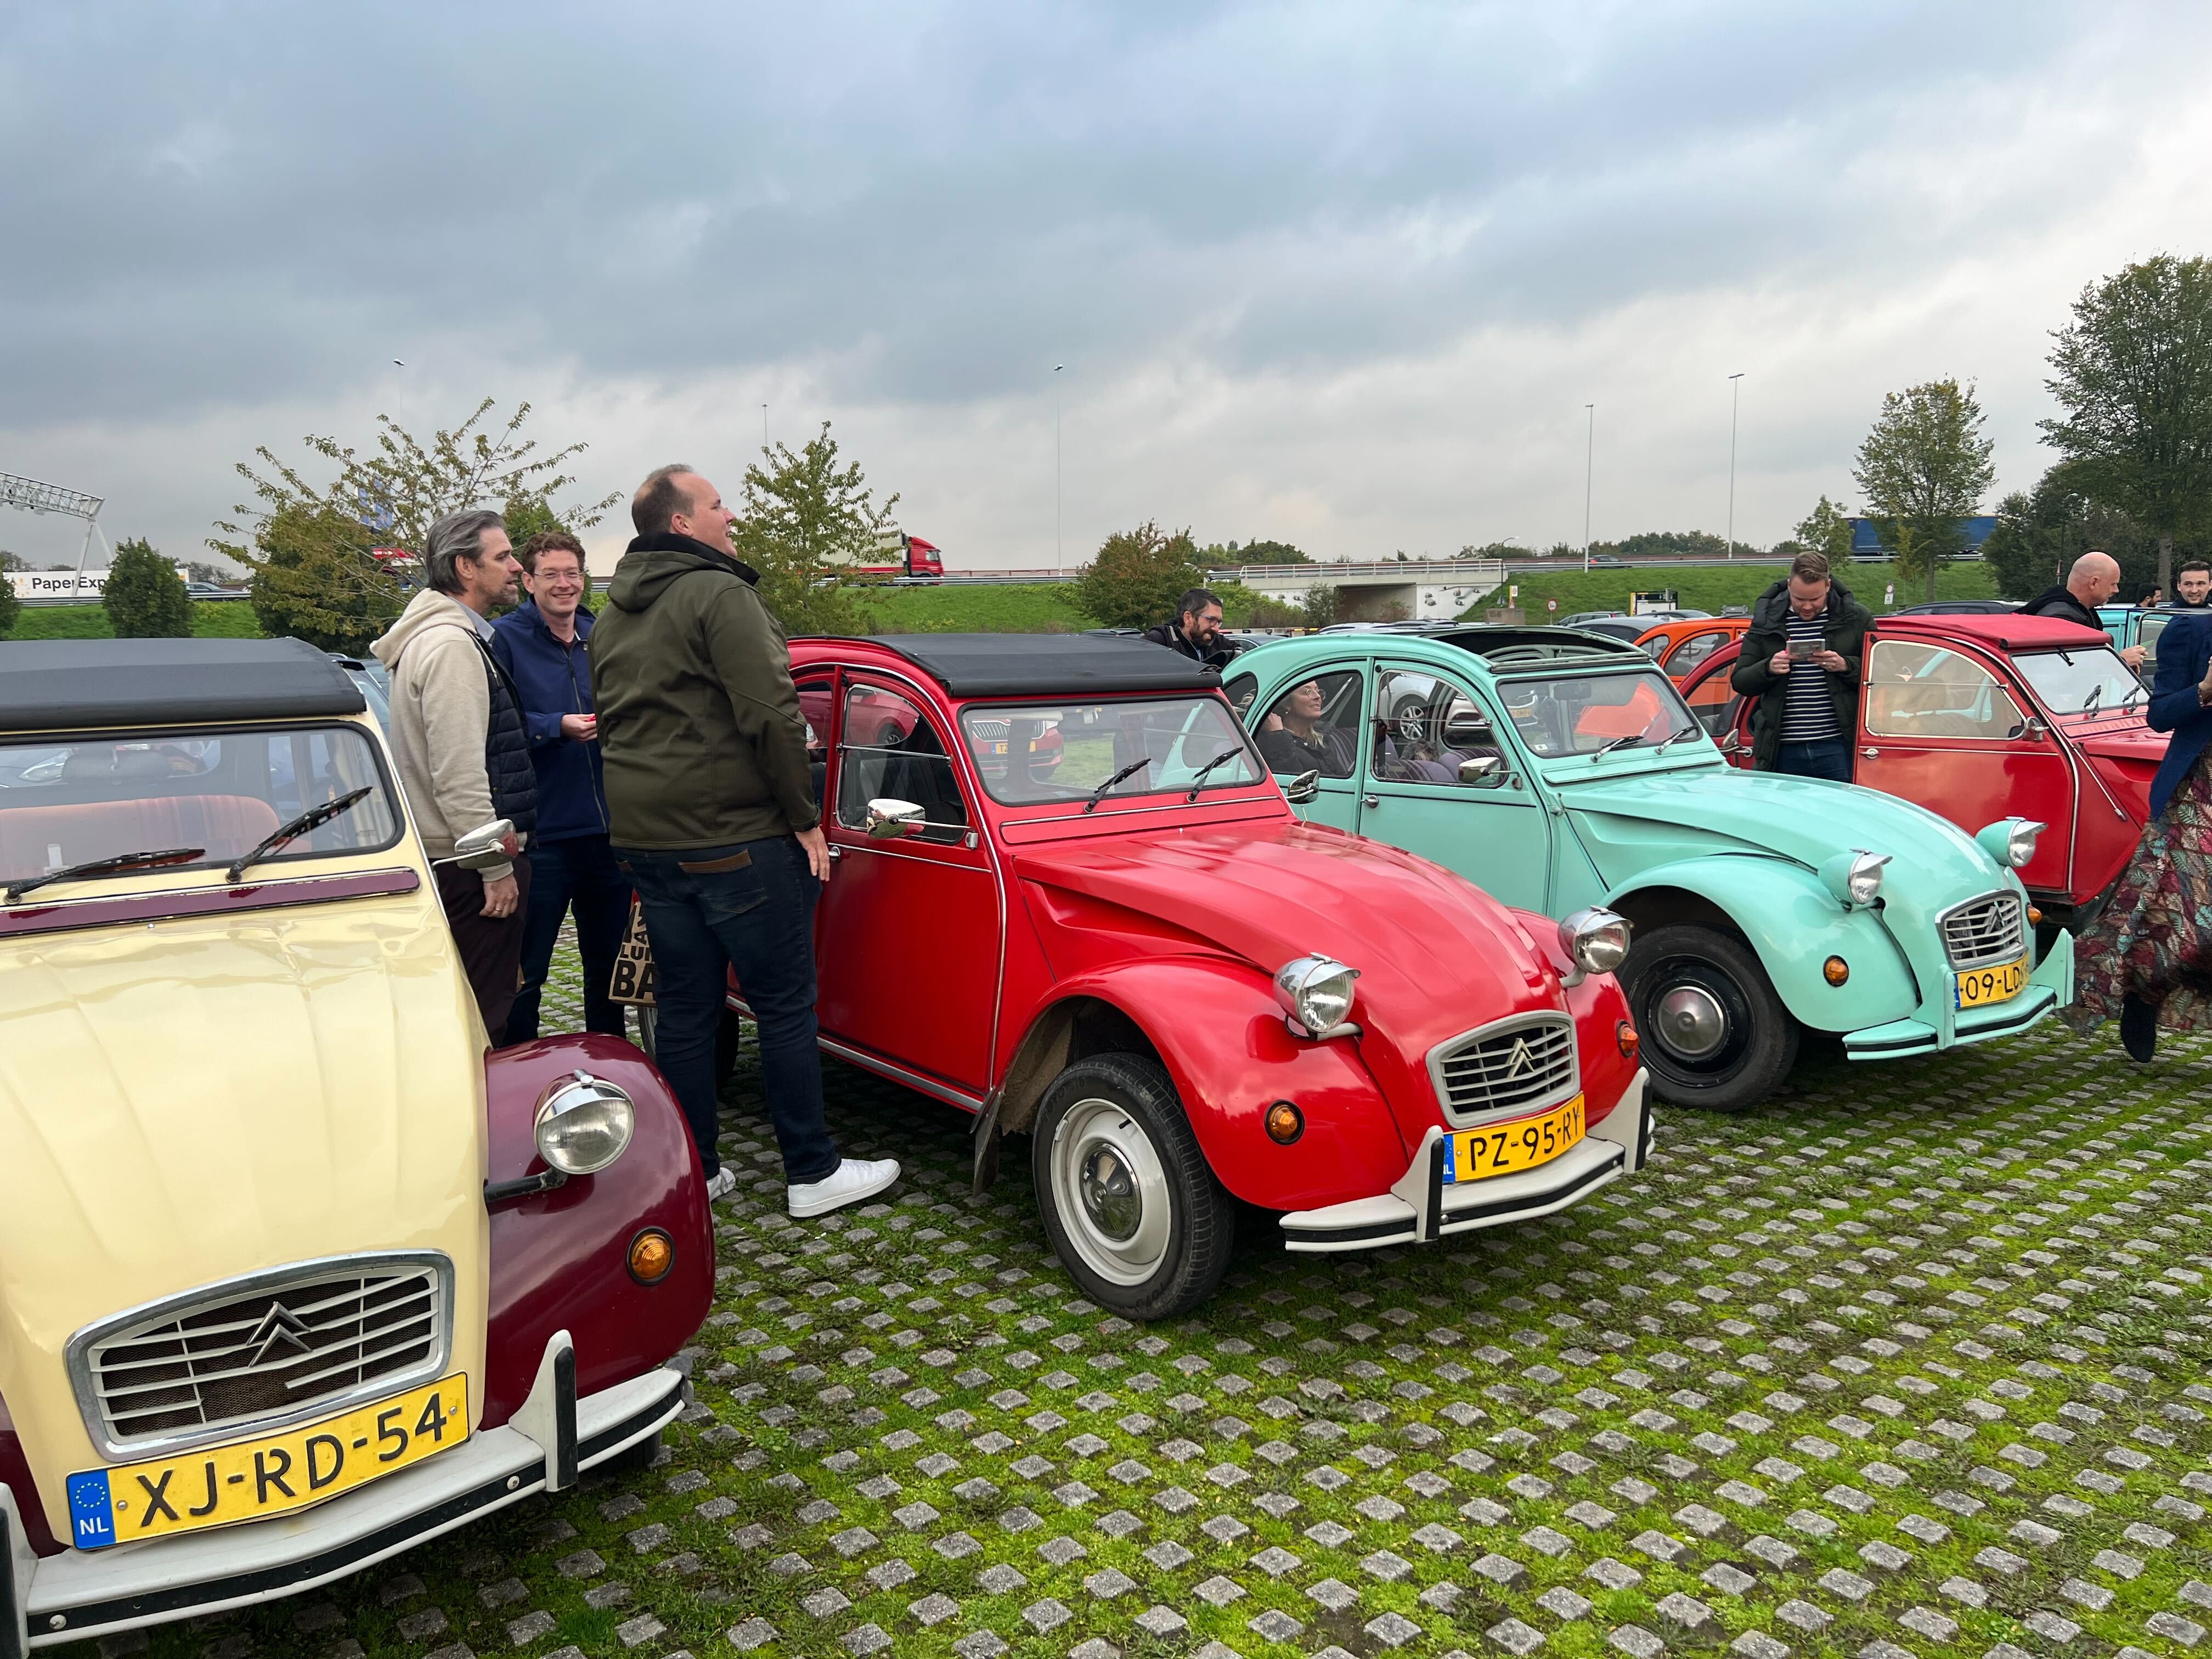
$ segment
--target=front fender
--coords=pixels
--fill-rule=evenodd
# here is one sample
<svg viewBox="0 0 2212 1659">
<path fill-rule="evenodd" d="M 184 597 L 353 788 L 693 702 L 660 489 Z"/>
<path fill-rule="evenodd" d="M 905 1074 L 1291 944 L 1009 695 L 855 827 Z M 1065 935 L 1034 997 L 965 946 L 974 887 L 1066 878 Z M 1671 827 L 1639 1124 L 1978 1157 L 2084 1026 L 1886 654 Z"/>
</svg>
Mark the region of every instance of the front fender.
<svg viewBox="0 0 2212 1659">
<path fill-rule="evenodd" d="M 1404 1173 L 1411 1156 L 1378 1085 L 1361 1061 L 1353 1036 L 1316 1042 L 1291 1035 L 1265 976 L 1242 964 L 1196 957 L 1153 958 L 1127 962 L 1057 983 L 1049 1003 L 1034 1012 L 1028 1028 L 1035 1032 L 1071 1000 L 1091 999 L 1108 1004 L 1136 1024 L 1158 1053 L 1214 1175 L 1237 1198 L 1281 1212 L 1313 1208 L 1384 1191 Z M 1264 1114 L 1279 1099 L 1293 1102 L 1306 1119 L 1303 1135 L 1289 1146 L 1277 1145 L 1263 1131 Z"/>
<path fill-rule="evenodd" d="M 549 1083 L 580 1068 L 625 1091 L 635 1106 L 635 1126 L 630 1145 L 610 1168 L 532 1196 L 501 1201 L 490 1210 L 490 1284 L 483 1427 L 504 1424 L 528 1395 L 549 1339 L 565 1329 L 574 1341 L 577 1394 L 586 1396 L 651 1370 L 671 1358 L 697 1330 L 712 1305 L 714 1243 L 701 1164 L 682 1111 L 661 1074 L 633 1045 L 610 1036 L 550 1037 L 486 1055 L 489 1180 L 505 1181 L 543 1170 L 534 1139 L 535 1106 Z M 675 1265 L 659 1283 L 641 1286 L 628 1272 L 629 1243 L 647 1225 L 664 1229 L 675 1247 Z"/>
<path fill-rule="evenodd" d="M 1604 903 L 1627 915 L 1652 909 L 1666 889 L 1690 893 L 1721 911 L 1749 943 L 1788 1011 L 1808 1029 L 1832 1032 L 1853 1031 L 1915 1013 L 1922 1000 L 1910 966 L 1877 911 L 1869 908 L 1845 910 L 1813 873 L 1793 863 L 1768 856 L 1723 854 L 1686 860 L 1642 871 L 1607 894 Z M 1847 963 L 1850 976 L 1841 988 L 1827 983 L 1822 964 L 1832 955 Z"/>
</svg>

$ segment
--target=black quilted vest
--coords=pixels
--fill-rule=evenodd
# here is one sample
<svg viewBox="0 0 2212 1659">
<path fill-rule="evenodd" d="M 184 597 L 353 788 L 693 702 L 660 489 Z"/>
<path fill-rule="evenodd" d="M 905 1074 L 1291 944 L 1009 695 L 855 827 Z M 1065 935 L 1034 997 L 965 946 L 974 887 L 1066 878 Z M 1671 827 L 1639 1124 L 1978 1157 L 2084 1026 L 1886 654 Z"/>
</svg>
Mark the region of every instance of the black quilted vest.
<svg viewBox="0 0 2212 1659">
<path fill-rule="evenodd" d="M 480 638 L 476 641 L 486 667 L 489 693 L 489 709 L 485 751 L 486 769 L 495 815 L 511 820 L 516 830 L 526 834 L 534 830 L 537 815 L 536 781 L 519 695 L 513 682 Z"/>
</svg>

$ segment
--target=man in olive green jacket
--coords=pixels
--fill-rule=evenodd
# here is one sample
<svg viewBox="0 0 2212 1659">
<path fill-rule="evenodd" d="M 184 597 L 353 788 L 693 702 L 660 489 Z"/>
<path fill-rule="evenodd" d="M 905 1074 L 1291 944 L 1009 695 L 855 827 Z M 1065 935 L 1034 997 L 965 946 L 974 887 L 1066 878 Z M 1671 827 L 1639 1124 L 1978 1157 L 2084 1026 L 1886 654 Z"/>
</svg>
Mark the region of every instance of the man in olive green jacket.
<svg viewBox="0 0 2212 1659">
<path fill-rule="evenodd" d="M 715 1051 L 727 970 L 732 967 L 759 1031 L 763 1087 L 783 1158 L 791 1215 L 814 1216 L 874 1195 L 898 1178 L 898 1163 L 842 1158 L 824 1121 L 815 1003 L 812 912 L 831 868 L 809 771 L 807 732 L 793 683 L 786 638 L 755 591 L 758 574 L 735 556 L 729 534 L 735 516 L 694 468 L 673 465 L 650 474 L 632 501 L 636 536 L 617 566 L 590 643 L 593 696 L 615 854 L 634 883 L 654 957 L 657 1060 L 684 1107 L 714 1198 L 735 1185 L 719 1161 Z"/>
</svg>

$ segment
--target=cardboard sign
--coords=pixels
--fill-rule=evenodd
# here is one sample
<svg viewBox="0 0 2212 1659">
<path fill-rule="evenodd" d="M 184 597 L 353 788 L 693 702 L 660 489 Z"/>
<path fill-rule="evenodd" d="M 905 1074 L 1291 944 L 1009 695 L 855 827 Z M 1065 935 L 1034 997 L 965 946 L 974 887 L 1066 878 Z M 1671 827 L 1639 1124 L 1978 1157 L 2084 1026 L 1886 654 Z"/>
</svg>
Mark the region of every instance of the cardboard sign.
<svg viewBox="0 0 2212 1659">
<path fill-rule="evenodd" d="M 633 897 L 628 928 L 615 960 L 608 994 L 611 1001 L 647 1006 L 655 1004 L 654 969 L 649 941 L 638 902 Z"/>
</svg>

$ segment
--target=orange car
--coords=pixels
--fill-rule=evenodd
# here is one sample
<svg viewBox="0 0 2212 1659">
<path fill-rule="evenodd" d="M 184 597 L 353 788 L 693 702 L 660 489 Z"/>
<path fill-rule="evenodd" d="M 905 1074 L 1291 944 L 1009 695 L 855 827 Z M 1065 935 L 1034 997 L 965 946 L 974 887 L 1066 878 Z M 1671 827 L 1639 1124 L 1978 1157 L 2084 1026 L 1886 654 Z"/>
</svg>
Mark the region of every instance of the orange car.
<svg viewBox="0 0 2212 1659">
<path fill-rule="evenodd" d="M 1661 665 L 1678 687 L 1720 647 L 1741 637 L 1751 625 L 1748 615 L 1668 621 L 1657 624 L 1639 636 L 1635 642 Z"/>
</svg>

